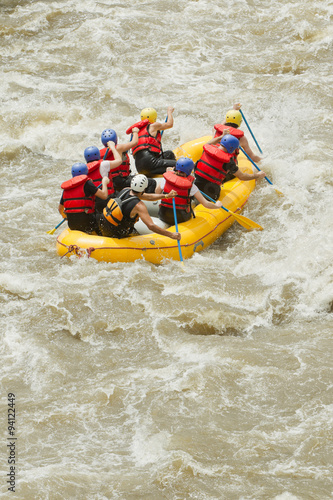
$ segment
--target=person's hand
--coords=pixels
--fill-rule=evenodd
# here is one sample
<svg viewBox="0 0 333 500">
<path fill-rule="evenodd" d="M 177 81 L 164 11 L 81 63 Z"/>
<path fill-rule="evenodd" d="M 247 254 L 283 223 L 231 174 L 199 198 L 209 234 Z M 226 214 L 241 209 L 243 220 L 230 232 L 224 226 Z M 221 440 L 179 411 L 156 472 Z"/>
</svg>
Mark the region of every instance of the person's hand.
<svg viewBox="0 0 333 500">
<path fill-rule="evenodd" d="M 173 198 L 177 196 L 177 191 L 173 190 L 171 190 L 167 195 L 168 198 Z"/>
<path fill-rule="evenodd" d="M 236 110 L 240 110 L 241 106 L 241 103 L 236 103 L 233 105 L 233 109 Z"/>
<path fill-rule="evenodd" d="M 115 143 L 112 141 L 108 141 L 107 144 L 108 147 L 112 149 L 113 148 L 115 148 Z"/>
<path fill-rule="evenodd" d="M 134 127 L 132 130 L 132 133 L 138 133 L 139 132 L 139 128 L 138 127 Z"/>
<path fill-rule="evenodd" d="M 171 106 L 170 105 L 167 109 L 168 113 L 172 113 L 171 114 L 174 112 L 174 108 Z"/>
<path fill-rule="evenodd" d="M 181 234 L 178 232 L 174 232 L 176 233 L 170 233 L 172 234 L 171 238 L 179 241 L 181 240 Z"/>
<path fill-rule="evenodd" d="M 103 177 L 102 182 L 103 188 L 106 184 L 106 186 L 108 185 L 110 181 L 109 177 L 105 177 L 107 176 Z"/>
<path fill-rule="evenodd" d="M 266 173 L 263 171 L 258 172 L 256 173 L 256 177 L 254 178 L 258 179 L 261 179 L 265 177 L 266 177 Z"/>
<path fill-rule="evenodd" d="M 225 137 L 223 136 L 230 134 L 230 130 L 229 129 L 225 129 L 224 128 L 223 133 L 221 137 Z"/>
<path fill-rule="evenodd" d="M 222 203 L 219 201 L 218 200 L 215 204 L 215 205 L 217 208 L 221 208 L 222 207 Z"/>
<path fill-rule="evenodd" d="M 174 171 L 174 167 L 167 167 L 166 171 Z"/>
</svg>

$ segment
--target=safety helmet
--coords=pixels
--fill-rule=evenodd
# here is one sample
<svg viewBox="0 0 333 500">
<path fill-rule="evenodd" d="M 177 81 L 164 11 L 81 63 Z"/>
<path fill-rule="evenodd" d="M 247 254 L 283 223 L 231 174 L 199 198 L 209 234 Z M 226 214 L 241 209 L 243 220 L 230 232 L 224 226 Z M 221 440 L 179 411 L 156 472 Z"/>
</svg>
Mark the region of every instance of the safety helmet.
<svg viewBox="0 0 333 500">
<path fill-rule="evenodd" d="M 227 134 L 222 138 L 220 142 L 221 146 L 224 146 L 228 153 L 230 154 L 234 152 L 239 146 L 239 141 L 237 138 L 230 134 Z"/>
<path fill-rule="evenodd" d="M 226 113 L 226 117 L 225 122 L 228 123 L 233 123 L 237 125 L 239 127 L 242 121 L 242 115 L 240 111 L 238 110 L 230 110 Z"/>
<path fill-rule="evenodd" d="M 150 123 L 152 123 L 156 122 L 157 117 L 157 113 L 155 109 L 151 108 L 146 108 L 141 111 L 141 120 L 143 120 L 148 119 Z"/>
<path fill-rule="evenodd" d="M 186 157 L 182 157 L 180 158 L 179 158 L 176 164 L 175 169 L 186 173 L 186 176 L 189 176 L 191 173 L 194 167 L 194 163 L 192 160 L 192 159 Z"/>
<path fill-rule="evenodd" d="M 88 168 L 86 164 L 85 163 L 77 162 L 71 167 L 72 178 L 73 177 L 81 175 L 87 175 L 88 173 Z"/>
<path fill-rule="evenodd" d="M 148 185 L 148 180 L 146 176 L 142 174 L 138 174 L 134 176 L 131 181 L 131 189 L 134 191 L 142 193 L 147 187 Z"/>
<path fill-rule="evenodd" d="M 114 129 L 106 129 L 102 132 L 101 136 L 101 140 L 104 146 L 107 146 L 107 144 L 109 141 L 113 141 L 115 144 L 116 146 L 117 142 L 117 135 Z"/>
<path fill-rule="evenodd" d="M 97 160 L 100 160 L 100 153 L 98 148 L 94 146 L 90 146 L 92 147 L 87 147 L 84 151 L 84 156 L 87 163 Z"/>
</svg>

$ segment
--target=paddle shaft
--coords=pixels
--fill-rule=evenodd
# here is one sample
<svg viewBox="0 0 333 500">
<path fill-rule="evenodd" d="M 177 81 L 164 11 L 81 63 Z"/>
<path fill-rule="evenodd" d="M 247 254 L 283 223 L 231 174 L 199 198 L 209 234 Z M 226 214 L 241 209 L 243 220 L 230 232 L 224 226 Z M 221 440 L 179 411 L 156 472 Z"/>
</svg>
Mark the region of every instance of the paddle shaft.
<svg viewBox="0 0 333 500">
<path fill-rule="evenodd" d="M 173 197 L 172 201 L 173 205 L 173 209 L 174 219 L 176 231 L 178 234 L 178 226 L 176 210 L 175 200 Z M 180 260 L 183 264 L 183 259 L 180 242 L 181 241 L 177 240 L 179 254 Z"/>
<path fill-rule="evenodd" d="M 261 170 L 256 164 L 244 150 L 240 145 L 239 148 L 248 159 L 255 167 L 258 171 L 262 171 Z M 273 185 L 273 184 L 267 176 L 265 176 L 265 178 L 269 184 Z"/>
<path fill-rule="evenodd" d="M 254 229 L 261 230 L 264 228 L 258 224 L 250 219 L 246 217 L 239 214 L 236 214 L 225 207 L 221 206 L 222 209 L 228 212 L 235 218 L 238 223 L 248 230 L 252 230 Z M 203 196 L 207 197 L 208 199 L 214 203 L 216 203 L 216 201 L 212 198 L 202 191 L 199 190 Z"/>
<path fill-rule="evenodd" d="M 261 149 L 251 129 L 241 109 L 239 110 L 246 125 L 254 140 L 261 154 L 263 154 Z"/>
</svg>

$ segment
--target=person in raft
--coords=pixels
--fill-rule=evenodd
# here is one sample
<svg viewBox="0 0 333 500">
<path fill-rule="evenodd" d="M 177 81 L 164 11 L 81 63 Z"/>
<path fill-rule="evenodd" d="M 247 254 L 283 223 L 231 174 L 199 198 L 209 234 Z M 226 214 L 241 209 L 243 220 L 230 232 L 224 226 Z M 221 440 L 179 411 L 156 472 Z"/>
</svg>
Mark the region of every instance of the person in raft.
<svg viewBox="0 0 333 500">
<path fill-rule="evenodd" d="M 140 218 L 150 231 L 163 235 L 176 240 L 181 240 L 181 235 L 177 232 L 172 232 L 160 227 L 154 223 L 149 214 L 146 206 L 142 200 L 153 201 L 173 197 L 177 195 L 176 191 L 171 191 L 167 194 L 160 194 L 144 193 L 148 185 L 148 178 L 142 174 L 138 174 L 132 179 L 130 188 L 124 188 L 119 194 L 118 198 L 109 201 L 107 206 L 98 217 L 98 221 L 101 234 L 108 237 L 121 238 L 127 237 L 134 232 L 134 225 Z"/>
<path fill-rule="evenodd" d="M 212 209 L 219 209 L 222 205 L 219 200 L 215 203 L 207 201 L 200 192 L 198 188 L 194 183 L 194 178 L 191 174 L 194 167 L 194 162 L 189 158 L 181 157 L 178 160 L 174 169 L 169 170 L 163 174 L 164 178 L 161 183 L 156 189 L 156 193 L 168 194 L 174 189 L 177 193 L 175 199 L 176 213 L 178 222 L 186 222 L 192 217 L 191 200 L 192 196 L 200 203 L 207 208 Z M 170 225 L 174 225 L 173 203 L 171 199 L 165 198 L 161 200 L 159 211 L 159 218 L 166 223 Z"/>
<path fill-rule="evenodd" d="M 118 144 L 118 139 L 116 131 L 113 129 L 105 129 L 101 135 L 101 140 L 104 148 L 100 149 L 100 159 L 112 161 L 115 159 L 112 150 L 108 146 L 108 142 L 110 141 L 114 142 L 116 149 L 121 156 L 122 162 L 119 166 L 110 170 L 109 175 L 110 179 L 112 179 L 115 192 L 119 192 L 126 187 L 130 187 L 131 181 L 134 175 L 131 175 L 130 162 L 128 151 L 138 144 L 138 136 L 139 128 L 135 126 L 132 130 L 132 137 L 129 142 Z M 157 185 L 155 179 L 149 178 L 148 181 L 148 186 L 146 190 L 147 193 L 154 193 Z"/>
<path fill-rule="evenodd" d="M 242 120 L 242 115 L 240 111 L 241 105 L 240 103 L 235 103 L 232 110 L 227 111 L 224 123 L 214 125 L 215 133 L 215 137 L 221 136 L 226 128 L 231 134 L 239 140 L 240 145 L 253 161 L 257 163 L 262 159 L 252 151 L 246 138 L 243 131 L 238 128 L 241 124 Z M 237 163 L 237 157 L 239 153 L 238 149 L 234 154 L 236 165 Z"/>
<path fill-rule="evenodd" d="M 71 167 L 72 178 L 61 185 L 63 192 L 58 208 L 59 212 L 63 218 L 67 218 L 69 229 L 82 231 L 90 234 L 94 232 L 99 233 L 98 225 L 96 220 L 95 209 L 95 197 L 106 200 L 108 196 L 108 189 L 109 177 L 103 177 L 102 182 L 102 190 L 95 186 L 93 182 L 88 176 L 88 165 L 78 162 Z"/>
<path fill-rule="evenodd" d="M 148 177 L 153 177 L 162 174 L 170 167 L 174 167 L 176 163 L 176 159 L 174 154 L 171 150 L 165 151 L 162 150 L 161 140 L 163 131 L 173 127 L 173 107 L 168 107 L 167 112 L 167 120 L 163 123 L 157 122 L 157 113 L 155 109 L 151 108 L 146 108 L 141 111 L 141 121 L 135 124 L 126 131 L 128 134 L 132 132 L 133 128 L 139 128 L 138 138 L 138 144 L 131 150 L 135 161 L 135 165 L 138 173 L 144 174 Z"/>
<path fill-rule="evenodd" d="M 195 185 L 203 192 L 215 200 L 219 199 L 222 184 L 227 177 L 229 179 L 235 176 L 241 180 L 250 180 L 263 178 L 266 174 L 262 171 L 251 174 L 243 172 L 239 169 L 235 162 L 233 154 L 239 147 L 239 140 L 233 135 L 229 134 L 229 130 L 223 130 L 223 135 L 215 137 L 206 143 L 203 147 L 203 154 L 196 164 L 195 171 Z"/>
<path fill-rule="evenodd" d="M 115 197 L 115 191 L 112 179 L 111 171 L 121 166 L 122 159 L 119 153 L 116 149 L 114 141 L 108 141 L 108 146 L 113 155 L 114 160 L 105 160 L 101 159 L 99 149 L 94 146 L 87 147 L 84 151 L 84 155 L 88 168 L 88 176 L 93 182 L 96 187 L 100 185 L 103 177 L 109 177 L 108 192 L 107 200 L 101 199 L 96 200 L 95 209 L 97 212 L 101 212 L 106 205 L 109 198 Z"/>
</svg>

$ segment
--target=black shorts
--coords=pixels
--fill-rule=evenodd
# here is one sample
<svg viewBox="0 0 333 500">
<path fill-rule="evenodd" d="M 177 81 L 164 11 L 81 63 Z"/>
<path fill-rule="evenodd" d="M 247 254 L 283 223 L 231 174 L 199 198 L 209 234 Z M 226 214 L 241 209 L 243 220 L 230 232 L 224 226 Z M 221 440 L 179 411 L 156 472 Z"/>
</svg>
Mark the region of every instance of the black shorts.
<svg viewBox="0 0 333 500">
<path fill-rule="evenodd" d="M 221 188 L 218 184 L 212 182 L 197 175 L 195 177 L 195 184 L 198 188 L 201 191 L 206 194 L 215 201 L 219 199 Z"/>
<path fill-rule="evenodd" d="M 161 220 L 168 224 L 172 226 L 175 225 L 173 209 L 162 206 L 160 206 L 158 215 Z M 176 210 L 177 220 L 178 223 L 185 222 L 191 219 L 191 212 L 187 212 L 186 210 Z"/>
<path fill-rule="evenodd" d="M 147 150 L 140 150 L 134 156 L 136 168 L 138 173 L 146 175 L 148 177 L 152 177 L 156 175 L 161 175 L 166 171 L 168 167 L 175 167 L 177 161 L 173 152 L 169 150 L 164 152 L 160 155 L 156 155 Z"/>
<path fill-rule="evenodd" d="M 95 213 L 88 214 L 81 212 L 83 213 L 77 213 L 67 214 L 68 225 L 71 230 L 75 230 L 82 231 L 86 233 L 91 234 L 95 231 L 99 235 L 99 227 L 97 222 Z"/>
</svg>

